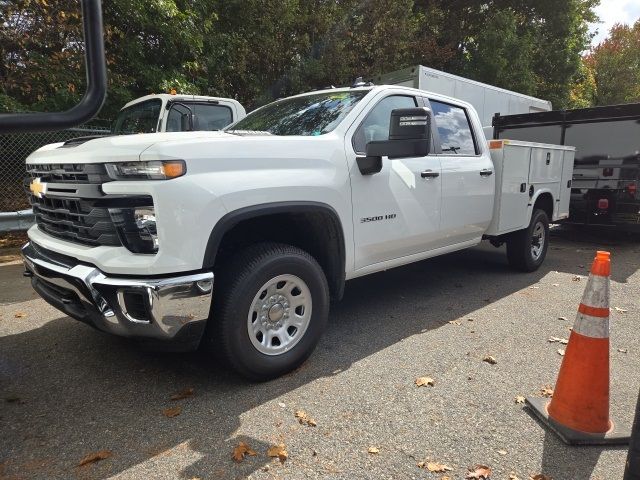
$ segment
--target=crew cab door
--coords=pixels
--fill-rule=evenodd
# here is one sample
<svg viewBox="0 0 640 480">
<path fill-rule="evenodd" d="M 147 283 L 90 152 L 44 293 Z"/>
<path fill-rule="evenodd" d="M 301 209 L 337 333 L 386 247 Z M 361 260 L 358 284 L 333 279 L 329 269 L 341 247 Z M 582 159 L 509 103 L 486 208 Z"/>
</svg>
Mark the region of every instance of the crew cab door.
<svg viewBox="0 0 640 480">
<path fill-rule="evenodd" d="M 440 226 L 441 233 L 440 246 L 450 246 L 466 242 L 479 241 L 492 220 L 495 182 L 495 172 L 477 116 L 473 111 L 462 106 L 430 98 L 429 102 L 433 113 L 435 126 L 432 131 L 437 135 L 442 172 L 442 206 Z"/>
<path fill-rule="evenodd" d="M 363 175 L 358 168 L 356 157 L 365 155 L 366 142 L 377 140 L 388 140 L 391 112 L 395 109 L 423 106 L 422 99 L 403 93 L 386 90 L 372 101 L 373 106 L 365 111 L 350 128 L 345 138 L 345 147 L 349 164 L 352 195 L 356 270 L 372 265 L 423 252 L 431 249 L 438 236 L 440 217 L 441 191 L 440 158 L 434 153 L 424 157 L 396 159 L 382 158 L 382 170 L 376 174 Z"/>
</svg>

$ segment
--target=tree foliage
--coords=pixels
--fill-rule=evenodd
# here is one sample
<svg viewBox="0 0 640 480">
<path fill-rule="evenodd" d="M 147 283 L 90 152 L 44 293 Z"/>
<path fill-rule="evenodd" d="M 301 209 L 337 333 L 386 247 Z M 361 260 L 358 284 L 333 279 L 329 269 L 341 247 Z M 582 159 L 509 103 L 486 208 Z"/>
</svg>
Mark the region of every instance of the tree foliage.
<svg viewBox="0 0 640 480">
<path fill-rule="evenodd" d="M 574 86 L 584 75 L 580 54 L 590 43 L 586 24 L 594 19 L 593 9 L 597 0 L 348 0 L 111 0 L 103 2 L 109 79 L 109 98 L 100 116 L 109 118 L 127 101 L 144 94 L 175 88 L 181 92 L 235 97 L 250 108 L 285 95 L 332 85 L 346 85 L 358 76 L 373 76 L 411 65 L 422 64 L 552 100 L 557 107 L 571 105 Z M 78 0 L 0 0 L 0 108 L 37 110 L 66 109 L 79 100 L 85 88 L 81 21 Z"/>
<path fill-rule="evenodd" d="M 636 102 L 640 102 L 640 19 L 632 26 L 618 24 L 612 27 L 608 38 L 598 45 L 585 57 L 584 68 L 593 77 L 594 87 L 591 93 L 593 103 L 597 105 L 605 105 Z"/>
</svg>

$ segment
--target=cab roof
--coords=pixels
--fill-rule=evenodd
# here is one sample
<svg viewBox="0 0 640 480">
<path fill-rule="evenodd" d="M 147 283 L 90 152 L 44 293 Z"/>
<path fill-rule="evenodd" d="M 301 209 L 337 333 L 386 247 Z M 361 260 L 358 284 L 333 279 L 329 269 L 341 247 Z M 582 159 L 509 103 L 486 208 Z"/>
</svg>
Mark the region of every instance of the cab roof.
<svg viewBox="0 0 640 480">
<path fill-rule="evenodd" d="M 239 102 L 230 98 L 197 95 L 181 94 L 171 94 L 164 93 L 160 94 L 150 94 L 135 99 L 125 104 L 122 108 L 123 109 L 136 104 L 153 99 L 159 99 L 163 101 L 173 100 L 184 101 L 216 101 L 233 103 L 239 105 Z"/>
</svg>

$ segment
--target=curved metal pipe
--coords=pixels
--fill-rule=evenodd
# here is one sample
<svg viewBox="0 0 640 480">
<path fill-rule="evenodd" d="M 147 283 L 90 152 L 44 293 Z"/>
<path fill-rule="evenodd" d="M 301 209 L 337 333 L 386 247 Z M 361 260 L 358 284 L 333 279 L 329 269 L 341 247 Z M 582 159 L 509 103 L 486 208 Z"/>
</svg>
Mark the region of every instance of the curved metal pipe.
<svg viewBox="0 0 640 480">
<path fill-rule="evenodd" d="M 84 96 L 80 102 L 72 108 L 63 112 L 37 113 L 18 113 L 0 114 L 0 133 L 45 131 L 66 129 L 89 121 L 99 112 L 106 98 L 107 88 L 107 76 L 103 34 L 103 26 L 101 0 L 81 0 L 83 20 L 85 49 L 85 59 L 87 79 L 87 89 Z"/>
</svg>

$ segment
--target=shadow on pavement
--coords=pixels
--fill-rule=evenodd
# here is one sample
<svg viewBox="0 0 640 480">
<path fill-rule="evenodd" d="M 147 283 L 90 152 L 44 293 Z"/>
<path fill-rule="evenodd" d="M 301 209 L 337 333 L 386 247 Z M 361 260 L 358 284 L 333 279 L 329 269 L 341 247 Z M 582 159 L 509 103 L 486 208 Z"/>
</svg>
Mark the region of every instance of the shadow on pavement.
<svg viewBox="0 0 640 480">
<path fill-rule="evenodd" d="M 626 450 L 627 446 L 569 446 L 565 444 L 552 432 L 546 431 L 543 445 L 542 468 L 542 473 L 551 477 L 556 480 L 567 480 L 590 479 L 601 454 L 605 450 Z"/>
<path fill-rule="evenodd" d="M 18 263 L 0 264 L 0 304 L 10 304 L 23 302 L 39 298 L 35 292 L 31 287 L 30 280 L 22 276 L 24 269 L 22 262 Z"/>
<path fill-rule="evenodd" d="M 566 257 L 561 250 L 551 250 L 545 266 L 533 274 L 513 274 L 507 266 L 504 251 L 483 246 L 347 282 L 345 299 L 332 307 L 328 328 L 314 355 L 297 371 L 268 383 L 250 385 L 201 354 L 182 355 L 143 353 L 124 340 L 102 334 L 67 318 L 59 318 L 27 332 L 0 338 L 0 393 L 12 403 L 4 402 L 0 419 L 0 474 L 10 478 L 68 478 L 74 474 L 84 478 L 101 478 L 119 473 L 185 445 L 198 456 L 182 467 L 180 477 L 233 478 L 247 475 L 263 467 L 269 460 L 264 454 L 269 445 L 255 438 L 235 437 L 243 413 L 322 377 L 332 377 L 362 359 L 415 334 L 434 329 L 535 283 L 552 270 L 586 273 L 578 266 L 561 263 Z M 162 409 L 175 405 L 168 397 L 186 387 L 194 387 L 196 395 L 182 401 L 183 413 L 175 418 L 163 417 Z M 231 462 L 231 450 L 238 441 L 245 441 L 261 454 L 240 464 Z M 567 459 L 551 437 L 545 441 L 545 461 L 551 470 Z M 104 449 L 112 450 L 114 457 L 87 467 L 75 467 L 86 453 Z M 582 453 L 585 472 L 594 461 L 590 455 Z M 589 248 L 585 253 L 585 262 L 589 262 L 594 253 Z"/>
</svg>

